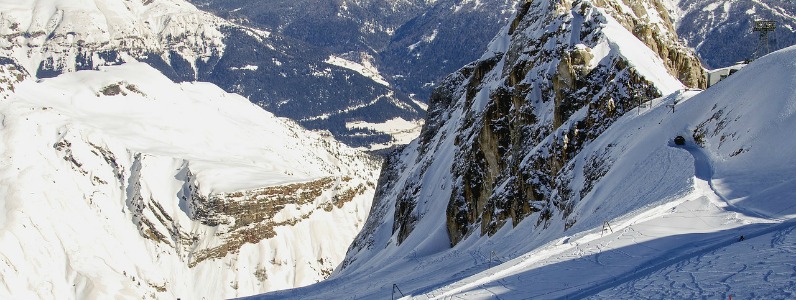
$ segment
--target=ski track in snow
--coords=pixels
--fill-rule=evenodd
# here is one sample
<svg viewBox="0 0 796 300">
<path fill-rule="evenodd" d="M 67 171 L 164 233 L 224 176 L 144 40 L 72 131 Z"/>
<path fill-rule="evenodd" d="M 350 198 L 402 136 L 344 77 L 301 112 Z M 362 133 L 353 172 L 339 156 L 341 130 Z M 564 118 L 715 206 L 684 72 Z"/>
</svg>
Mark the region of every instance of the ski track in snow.
<svg viewBox="0 0 796 300">
<path fill-rule="evenodd" d="M 315 286 L 259 296 L 264 299 L 384 298 L 390 296 L 394 283 L 401 289 L 393 295 L 422 299 L 545 299 L 556 298 L 643 299 L 738 298 L 786 299 L 796 297 L 796 242 L 793 197 L 796 193 L 795 172 L 796 162 L 790 150 L 796 145 L 791 130 L 796 122 L 796 89 L 793 84 L 792 70 L 796 63 L 796 47 L 760 59 L 711 89 L 699 92 L 683 91 L 652 101 L 651 108 L 626 114 L 586 148 L 585 153 L 604 152 L 611 169 L 574 209 L 577 222 L 568 232 L 554 227 L 543 229 L 527 218 L 516 226 L 505 226 L 492 236 L 472 236 L 451 249 L 424 252 L 405 246 L 395 246 L 392 238 L 382 250 L 378 244 L 361 257 L 358 264 Z M 687 146 L 676 147 L 671 140 L 678 135 L 688 137 Z M 431 232 L 437 228 L 418 225 L 414 234 Z M 388 240 L 393 219 L 387 218 L 383 234 Z M 704 133 L 699 148 L 691 136 Z M 676 112 L 665 105 L 677 100 Z"/>
<path fill-rule="evenodd" d="M 614 289 L 629 283 L 635 283 L 645 277 L 674 267 L 674 270 L 664 272 L 664 277 L 676 272 L 682 272 L 686 265 L 701 263 L 704 256 L 730 246 L 737 242 L 739 229 L 732 229 L 710 234 L 704 238 L 687 239 L 687 243 L 667 250 L 656 257 L 649 258 L 646 265 L 641 263 L 622 272 L 614 273 L 607 278 L 582 283 L 537 293 L 519 288 L 525 282 L 534 282 L 533 278 L 524 278 L 523 274 L 507 275 L 514 269 L 520 270 L 532 260 L 524 260 L 501 271 L 485 270 L 486 276 L 469 284 L 462 284 L 441 294 L 441 298 L 462 296 L 479 298 L 483 297 L 500 299 L 549 298 L 577 299 L 595 296 L 604 291 Z M 661 251 L 656 248 L 639 242 L 637 238 L 645 234 L 632 226 L 655 219 L 665 212 L 679 208 L 685 203 L 701 199 L 708 200 L 704 205 L 736 214 L 732 217 L 740 220 L 761 219 L 773 219 L 748 209 L 732 205 L 712 184 L 713 168 L 709 158 L 701 149 L 693 145 L 678 147 L 685 150 L 694 158 L 694 190 L 691 196 L 659 206 L 615 225 L 616 237 L 603 238 L 602 233 L 593 232 L 570 243 L 575 245 L 571 252 L 549 253 L 544 259 L 560 260 L 562 255 L 573 259 L 559 262 L 576 266 L 569 267 L 561 267 L 565 272 L 589 268 L 578 268 L 578 264 L 593 264 L 595 269 L 617 267 L 611 263 L 634 257 L 633 251 L 610 247 L 613 242 L 628 237 L 633 241 L 625 247 L 640 247 L 655 251 Z M 758 223 L 742 229 L 744 236 L 748 239 L 774 233 L 775 239 L 771 241 L 772 247 L 777 239 L 779 243 L 796 227 L 796 219 L 780 223 Z M 670 288 L 688 289 L 697 295 L 705 293 L 692 273 L 687 273 L 690 277 L 689 284 Z M 427 288 L 416 291 L 432 298 L 440 298 L 439 291 L 433 292 Z M 501 297 L 489 289 L 499 284 L 509 296 Z M 749 267 L 744 264 L 741 269 L 720 280 L 724 284 L 739 272 L 745 271 Z M 691 211 L 692 217 L 699 219 L 707 228 L 713 225 Z M 469 273 L 478 267 L 474 266 L 459 273 Z M 447 282 L 435 286 L 443 286 L 451 284 Z M 672 285 L 677 281 L 667 278 Z M 458 285 L 453 283 L 449 288 Z M 728 285 L 725 292 L 730 290 Z"/>
<path fill-rule="evenodd" d="M 752 217 L 764 219 L 773 219 L 773 218 L 754 211 L 750 209 L 734 205 L 720 192 L 716 188 L 713 183 L 713 178 L 714 170 L 710 160 L 703 150 L 695 145 L 687 145 L 683 147 L 694 158 L 695 180 L 695 188 L 704 192 L 714 205 L 723 209 L 736 212 L 742 214 Z"/>
<path fill-rule="evenodd" d="M 790 221 L 759 231 L 743 241 L 738 241 L 712 249 L 708 249 L 678 263 L 630 280 L 622 284 L 603 291 L 592 298 L 617 299 L 627 299 L 671 297 L 684 298 L 704 297 L 708 296 L 726 299 L 729 295 L 737 295 L 736 299 L 757 298 L 783 299 L 795 296 L 796 286 L 794 282 L 794 263 L 792 259 L 776 262 L 777 257 L 793 257 L 796 253 L 793 246 L 795 236 L 792 234 L 796 224 Z M 761 278 L 760 283 L 775 287 L 766 291 L 757 292 L 753 290 L 747 289 L 749 278 L 756 279 Z M 784 286 L 781 281 L 771 282 L 770 277 L 783 275 L 791 278 Z M 775 261 L 768 261 L 773 257 Z"/>
</svg>

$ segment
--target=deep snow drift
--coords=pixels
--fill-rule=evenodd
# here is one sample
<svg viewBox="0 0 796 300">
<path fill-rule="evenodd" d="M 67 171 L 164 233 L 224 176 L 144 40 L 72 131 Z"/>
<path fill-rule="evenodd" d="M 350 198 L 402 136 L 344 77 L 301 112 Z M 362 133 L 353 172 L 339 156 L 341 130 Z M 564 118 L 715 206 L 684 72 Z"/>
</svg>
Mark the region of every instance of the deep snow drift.
<svg viewBox="0 0 796 300">
<path fill-rule="evenodd" d="M 526 219 L 515 227 L 505 226 L 491 237 L 472 235 L 451 249 L 441 249 L 437 252 L 397 251 L 379 255 L 334 275 L 331 279 L 309 287 L 255 297 L 260 299 L 283 298 L 369 298 L 397 296 L 450 299 L 606 298 L 738 298 L 791 298 L 795 294 L 792 227 L 796 226 L 796 157 L 792 150 L 796 145 L 796 74 L 796 46 L 765 57 L 706 91 L 680 91 L 652 101 L 651 107 L 628 112 L 574 158 L 579 163 L 596 153 L 609 165 L 609 171 L 572 210 L 579 222 L 564 232 L 564 220 L 556 217 L 546 230 Z M 672 141 L 678 135 L 686 137 L 686 145 L 678 146 Z M 413 234 L 426 234 L 428 229 L 416 228 Z M 582 172 L 583 163 L 575 164 L 576 172 Z"/>
<path fill-rule="evenodd" d="M 367 218 L 379 162 L 328 137 L 311 132 L 262 110 L 241 96 L 227 93 L 209 83 L 176 84 L 144 63 L 133 63 L 94 71 L 82 71 L 44 80 L 24 79 L 24 74 L 6 77 L 24 80 L 4 88 L 5 99 L 0 101 L 0 278 L 0 299 L 87 299 L 118 298 L 207 299 L 230 298 L 309 284 L 325 279 L 342 259 L 347 246 Z M 7 74 L 14 68 L 3 65 Z"/>
</svg>

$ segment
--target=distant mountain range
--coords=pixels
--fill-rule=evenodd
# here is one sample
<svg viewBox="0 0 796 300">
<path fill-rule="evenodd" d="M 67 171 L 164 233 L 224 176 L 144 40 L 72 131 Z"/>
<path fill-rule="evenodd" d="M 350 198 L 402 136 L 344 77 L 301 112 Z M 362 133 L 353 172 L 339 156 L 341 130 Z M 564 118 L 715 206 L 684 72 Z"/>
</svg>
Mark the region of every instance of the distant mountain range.
<svg viewBox="0 0 796 300">
<path fill-rule="evenodd" d="M 32 10 L 29 4 L 6 4 L 8 14 L 4 14 L 0 39 L 4 41 L 5 56 L 12 57 L 31 73 L 43 78 L 74 70 L 92 69 L 100 65 L 118 64 L 133 59 L 147 62 L 175 81 L 211 81 L 229 92 L 238 93 L 279 116 L 290 118 L 311 129 L 330 131 L 335 137 L 352 146 L 375 150 L 407 143 L 419 130 L 424 116 L 425 102 L 444 76 L 480 57 L 488 42 L 516 9 L 516 1 L 498 0 L 476 1 L 437 0 L 365 1 L 237 1 L 193 0 L 194 4 L 215 13 L 218 17 L 201 11 L 181 0 L 155 0 L 121 5 L 113 2 L 81 7 L 62 1 L 48 1 L 53 8 Z M 707 68 L 723 67 L 751 57 L 757 46 L 757 35 L 751 31 L 752 20 L 762 18 L 776 20 L 780 26 L 771 36 L 772 50 L 796 43 L 794 31 L 794 4 L 789 1 L 728 1 L 668 0 L 664 2 L 680 36 L 696 51 Z"/>
<path fill-rule="evenodd" d="M 53 77 L 64 72 L 93 69 L 105 65 L 113 65 L 135 60 L 146 62 L 176 81 L 205 81 L 214 83 L 229 92 L 235 92 L 279 116 L 291 118 L 312 129 L 328 130 L 339 139 L 356 147 L 387 147 L 395 142 L 389 133 L 350 125 L 354 122 L 380 124 L 395 120 L 412 123 L 418 131 L 424 113 L 423 106 L 383 82 L 375 80 L 355 67 L 333 62 L 333 52 L 278 33 L 242 26 L 201 11 L 181 0 L 124 1 L 96 0 L 79 5 L 68 1 L 45 1 L 1 4 L 4 13 L 0 18 L 0 41 L 4 42 L 0 55 L 15 59 L 22 69 L 39 78 Z"/>
<path fill-rule="evenodd" d="M 696 50 L 705 66 L 709 68 L 717 68 L 729 66 L 741 61 L 753 58 L 758 45 L 758 33 L 752 31 L 755 20 L 771 20 L 777 22 L 777 29 L 769 35 L 769 46 L 772 51 L 796 44 L 796 3 L 788 0 L 762 0 L 744 1 L 722 0 L 718 1 L 710 0 L 668 0 L 664 2 L 672 10 L 672 16 L 676 19 L 678 35 L 686 41 L 688 45 Z"/>
<path fill-rule="evenodd" d="M 425 102 L 435 86 L 443 77 L 480 56 L 488 43 L 501 26 L 505 25 L 517 5 L 517 1 L 499 0 L 471 1 L 439 0 L 342 1 L 338 0 L 310 1 L 249 1 L 191 0 L 196 4 L 228 19 L 266 29 L 287 36 L 340 55 L 358 57 L 362 52 L 373 58 L 385 76 L 397 90 Z"/>
</svg>

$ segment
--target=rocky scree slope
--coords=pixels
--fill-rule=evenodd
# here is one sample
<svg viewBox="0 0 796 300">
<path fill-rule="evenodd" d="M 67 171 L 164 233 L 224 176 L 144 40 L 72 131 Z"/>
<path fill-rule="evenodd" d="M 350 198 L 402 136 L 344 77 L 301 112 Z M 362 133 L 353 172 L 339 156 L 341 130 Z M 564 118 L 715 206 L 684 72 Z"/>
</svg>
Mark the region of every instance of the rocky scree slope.
<svg viewBox="0 0 796 300">
<path fill-rule="evenodd" d="M 599 152 L 592 153 L 584 166 L 572 159 L 588 144 L 608 128 L 619 116 L 638 107 L 640 103 L 686 88 L 703 86 L 702 69 L 695 55 L 678 42 L 659 1 L 643 1 L 631 7 L 620 1 L 565 1 L 525 1 L 510 25 L 503 28 L 482 58 L 448 77 L 432 96 L 426 124 L 420 138 L 390 158 L 383 171 L 371 216 L 363 231 L 351 247 L 342 270 L 364 264 L 374 256 L 387 256 L 408 248 L 422 254 L 454 246 L 468 237 L 492 234 L 502 228 L 532 217 L 537 227 L 546 228 L 554 218 L 565 220 L 565 229 L 579 222 L 571 211 L 611 167 Z"/>
<path fill-rule="evenodd" d="M 1 298 L 81 298 L 190 299 L 236 297 L 316 283 L 330 275 L 367 216 L 378 172 L 378 161 L 331 138 L 307 131 L 291 121 L 276 117 L 240 97 L 207 83 L 174 83 L 142 62 L 68 73 L 49 79 L 34 79 L 8 60 L 2 66 L 0 112 L 0 194 L 0 274 L 4 283 L 0 288 Z"/>
<path fill-rule="evenodd" d="M 237 93 L 279 116 L 288 117 L 311 129 L 328 130 L 349 145 L 366 146 L 377 143 L 388 143 L 393 139 L 389 134 L 367 129 L 347 128 L 346 123 L 352 121 L 378 123 L 397 118 L 409 121 L 419 122 L 423 108 L 401 93 L 354 70 L 328 62 L 331 52 L 272 32 L 245 27 L 201 11 L 186 1 L 178 0 L 93 0 L 70 1 L 58 0 L 16 1 L 0 1 L 0 56 L 15 59 L 22 68 L 35 77 L 46 78 L 66 72 L 95 69 L 99 66 L 119 64 L 132 61 L 144 61 L 176 81 L 199 81 L 212 82 L 227 91 Z"/>
</svg>

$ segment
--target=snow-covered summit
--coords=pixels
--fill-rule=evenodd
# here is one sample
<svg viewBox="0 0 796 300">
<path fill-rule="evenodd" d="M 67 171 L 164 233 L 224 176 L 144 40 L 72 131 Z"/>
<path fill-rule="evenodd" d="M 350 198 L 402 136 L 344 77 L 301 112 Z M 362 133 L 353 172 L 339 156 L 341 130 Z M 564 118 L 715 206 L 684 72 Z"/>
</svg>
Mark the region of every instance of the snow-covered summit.
<svg viewBox="0 0 796 300">
<path fill-rule="evenodd" d="M 31 75 L 44 71 L 66 72 L 132 60 L 132 57 L 117 57 L 123 55 L 142 57 L 148 55 L 162 56 L 164 61 L 170 61 L 170 52 L 178 54 L 191 63 L 198 59 L 206 62 L 213 56 L 219 56 L 224 50 L 220 28 L 226 21 L 207 13 L 202 13 L 186 1 L 176 0 L 119 1 L 115 0 L 84 0 L 76 1 L 54 0 L 18 1 L 0 1 L 0 30 L 3 56 L 15 58 Z"/>
<path fill-rule="evenodd" d="M 598 5 L 589 1 L 535 1 L 525 3 L 518 11 L 513 22 L 502 29 L 481 59 L 452 74 L 431 98 L 427 120 L 421 137 L 391 159 L 392 166 L 383 173 L 374 213 L 357 241 L 353 245 L 344 267 L 363 263 L 372 255 L 388 255 L 403 248 L 424 252 L 434 252 L 456 244 L 470 236 L 491 235 L 503 227 L 514 225 L 529 217 L 545 228 L 555 215 L 563 214 L 567 219 L 573 204 L 586 195 L 593 186 L 579 183 L 571 169 L 572 159 L 591 141 L 600 135 L 622 114 L 651 99 L 686 88 L 677 77 L 692 81 L 696 76 L 686 70 L 701 72 L 698 61 L 678 44 L 665 44 L 673 40 L 654 31 L 631 32 L 627 27 L 643 27 L 648 21 L 641 12 L 626 14 L 609 4 Z M 601 166 L 594 165 L 589 181 L 597 180 L 602 174 Z M 676 60 L 658 55 L 660 51 L 676 54 Z M 568 222 L 570 226 L 578 221 L 574 216 Z M 412 234 L 419 228 L 422 234 Z"/>
<path fill-rule="evenodd" d="M 0 101 L 0 154 L 0 194 L 4 195 L 0 212 L 0 273 L 5 281 L 0 293 L 3 298 L 227 298 L 310 284 L 326 278 L 343 257 L 347 240 L 353 239 L 367 216 L 379 162 L 326 136 L 304 130 L 291 121 L 278 118 L 239 96 L 227 93 L 210 83 L 174 83 L 144 63 L 132 63 L 93 71 L 81 71 L 41 80 L 16 76 L 6 64 L 3 70 L 22 81 L 12 83 L 5 99 Z"/>
</svg>

